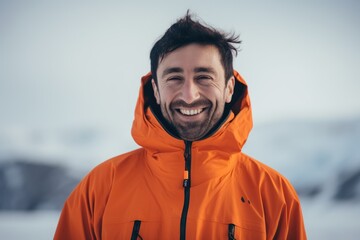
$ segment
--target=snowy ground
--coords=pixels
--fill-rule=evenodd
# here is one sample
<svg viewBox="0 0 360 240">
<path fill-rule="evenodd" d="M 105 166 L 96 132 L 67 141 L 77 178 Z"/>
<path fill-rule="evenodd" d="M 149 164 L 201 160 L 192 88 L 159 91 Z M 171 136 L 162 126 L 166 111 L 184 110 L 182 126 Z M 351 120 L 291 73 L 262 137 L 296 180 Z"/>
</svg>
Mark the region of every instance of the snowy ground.
<svg viewBox="0 0 360 240">
<path fill-rule="evenodd" d="M 304 217 L 308 238 L 310 240 L 338 240 L 342 239 L 351 240 L 358 240 L 360 235 L 360 223 L 359 219 L 360 213 L 360 203 L 332 203 L 319 201 L 317 202 L 310 202 L 302 201 L 302 205 Z"/>
<path fill-rule="evenodd" d="M 47 211 L 25 212 L 0 212 L 0 239 L 5 240 L 18 240 L 22 239 L 37 240 L 47 240 L 52 239 L 55 230 L 59 215 L 59 212 L 55 211 Z"/>
<path fill-rule="evenodd" d="M 354 240 L 359 239 L 360 233 L 360 224 L 359 220 L 360 212 L 360 205 L 356 203 L 351 204 L 347 203 L 345 204 L 337 203 L 311 202 L 303 201 L 303 210 L 308 237 L 309 240 L 340 240 L 338 239 Z M 15 240 L 26 239 L 47 240 L 52 239 L 56 226 L 59 215 L 59 212 L 54 211 L 48 212 L 36 211 L 38 212 L 30 212 L 26 213 L 22 212 L 0 212 L 0 239 L 5 240 Z"/>
</svg>

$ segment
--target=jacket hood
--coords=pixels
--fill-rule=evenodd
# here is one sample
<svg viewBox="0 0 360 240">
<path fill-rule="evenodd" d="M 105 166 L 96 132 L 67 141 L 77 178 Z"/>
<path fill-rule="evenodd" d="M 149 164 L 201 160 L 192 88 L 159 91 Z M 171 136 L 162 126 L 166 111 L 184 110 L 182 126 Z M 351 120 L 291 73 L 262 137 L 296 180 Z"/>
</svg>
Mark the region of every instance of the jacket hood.
<svg viewBox="0 0 360 240">
<path fill-rule="evenodd" d="M 135 114 L 131 133 L 136 143 L 149 150 L 157 152 L 170 151 L 176 151 L 184 148 L 184 140 L 180 139 L 167 123 L 163 119 L 160 108 L 156 103 L 151 83 L 152 75 L 149 73 L 141 78 L 141 85 L 137 102 L 135 109 Z M 235 82 L 235 88 L 231 103 L 226 104 L 225 111 L 226 113 L 215 128 L 205 138 L 193 142 L 193 146 L 202 147 L 207 148 L 203 150 L 217 149 L 221 149 L 227 152 L 239 152 L 245 143 L 252 127 L 252 121 L 251 106 L 246 83 L 239 73 L 234 70 Z"/>
</svg>

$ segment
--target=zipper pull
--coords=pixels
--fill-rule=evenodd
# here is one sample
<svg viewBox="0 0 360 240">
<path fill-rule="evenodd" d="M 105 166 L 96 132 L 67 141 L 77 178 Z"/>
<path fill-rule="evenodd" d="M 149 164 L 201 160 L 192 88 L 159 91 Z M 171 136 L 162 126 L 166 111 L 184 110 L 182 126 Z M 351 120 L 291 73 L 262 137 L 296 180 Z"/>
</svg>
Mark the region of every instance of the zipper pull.
<svg viewBox="0 0 360 240">
<path fill-rule="evenodd" d="M 183 186 L 185 188 L 190 188 L 190 177 L 191 159 L 191 148 L 192 142 L 186 141 L 185 142 L 185 149 L 184 153 L 185 163 L 184 175 Z"/>
<path fill-rule="evenodd" d="M 186 188 L 189 186 L 189 171 L 187 170 L 184 171 L 184 176 L 183 187 Z"/>
</svg>

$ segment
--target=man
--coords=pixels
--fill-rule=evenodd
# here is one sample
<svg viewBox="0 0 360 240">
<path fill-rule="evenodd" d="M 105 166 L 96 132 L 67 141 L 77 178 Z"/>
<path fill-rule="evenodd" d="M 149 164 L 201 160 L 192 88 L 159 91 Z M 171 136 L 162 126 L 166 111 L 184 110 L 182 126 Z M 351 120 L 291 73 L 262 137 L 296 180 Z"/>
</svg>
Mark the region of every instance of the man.
<svg viewBox="0 0 360 240">
<path fill-rule="evenodd" d="M 246 83 L 238 73 L 233 70 L 233 52 L 237 52 L 234 45 L 240 43 L 237 37 L 224 34 L 195 20 L 188 14 L 170 27 L 161 39 L 157 41 L 150 54 L 152 72 L 143 77 L 132 129 L 132 136 L 141 148 L 106 161 L 98 166 L 85 177 L 68 198 L 63 209 L 55 235 L 55 239 L 236 239 L 292 239 L 306 239 L 300 204 L 296 192 L 288 181 L 274 170 L 240 152 L 252 127 L 250 103 Z"/>
</svg>

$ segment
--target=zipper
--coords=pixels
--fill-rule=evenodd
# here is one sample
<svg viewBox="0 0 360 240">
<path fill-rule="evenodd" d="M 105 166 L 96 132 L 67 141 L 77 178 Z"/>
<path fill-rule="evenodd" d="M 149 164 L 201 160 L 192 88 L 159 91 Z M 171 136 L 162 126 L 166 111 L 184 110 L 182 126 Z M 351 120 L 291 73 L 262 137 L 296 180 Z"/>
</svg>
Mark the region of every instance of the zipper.
<svg viewBox="0 0 360 240">
<path fill-rule="evenodd" d="M 228 227 L 228 239 L 231 240 L 236 240 L 235 237 L 235 225 L 233 224 L 229 224 Z"/>
<path fill-rule="evenodd" d="M 191 177 L 191 154 L 192 142 L 188 141 L 185 141 L 185 149 L 184 156 L 185 162 L 184 179 L 183 183 L 184 191 L 184 203 L 181 217 L 180 228 L 180 240 L 185 240 L 186 238 L 186 223 L 189 205 L 190 197 Z"/>
<path fill-rule="evenodd" d="M 139 238 L 142 240 L 142 238 L 139 234 L 141 222 L 140 220 L 135 220 L 134 222 L 133 229 L 131 237 L 131 240 L 137 240 Z"/>
</svg>

